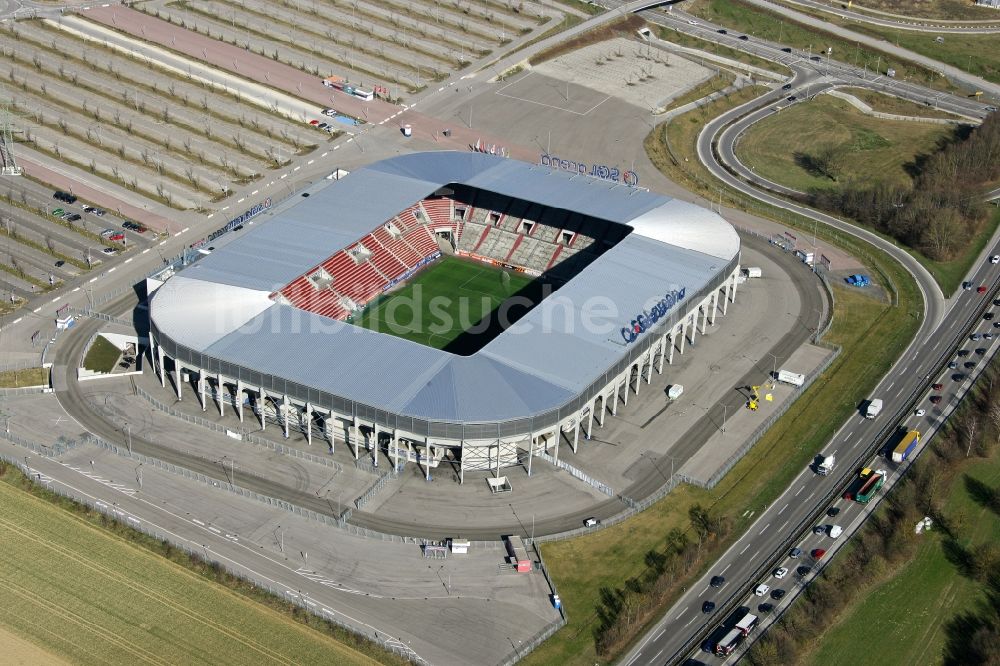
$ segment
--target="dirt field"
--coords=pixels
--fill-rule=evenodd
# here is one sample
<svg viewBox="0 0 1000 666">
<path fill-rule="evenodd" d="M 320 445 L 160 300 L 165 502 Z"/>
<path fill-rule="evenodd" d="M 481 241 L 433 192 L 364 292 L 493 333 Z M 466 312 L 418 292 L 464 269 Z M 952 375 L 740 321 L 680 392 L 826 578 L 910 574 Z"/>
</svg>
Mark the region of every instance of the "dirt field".
<svg viewBox="0 0 1000 666">
<path fill-rule="evenodd" d="M 54 666 L 69 665 L 66 661 L 36 645 L 12 633 L 0 625 L 0 644 L 4 648 L 3 663 L 8 666 Z"/>
</svg>

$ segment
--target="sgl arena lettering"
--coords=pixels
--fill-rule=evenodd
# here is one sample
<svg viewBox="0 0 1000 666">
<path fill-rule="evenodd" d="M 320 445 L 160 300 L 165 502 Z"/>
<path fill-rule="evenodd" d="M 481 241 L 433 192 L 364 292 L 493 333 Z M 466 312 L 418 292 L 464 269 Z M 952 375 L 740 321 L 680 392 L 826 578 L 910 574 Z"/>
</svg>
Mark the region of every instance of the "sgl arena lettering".
<svg viewBox="0 0 1000 666">
<path fill-rule="evenodd" d="M 651 327 L 660 319 L 667 315 L 671 309 L 685 297 L 686 287 L 678 290 L 671 290 L 657 303 L 649 310 L 645 310 L 634 318 L 627 327 L 621 327 L 621 334 L 626 343 L 632 343 L 646 330 Z"/>
<path fill-rule="evenodd" d="M 631 187 L 637 187 L 640 178 L 634 171 L 628 170 L 622 171 L 617 167 L 611 167 L 604 165 L 586 163 L 563 159 L 543 153 L 540 157 L 540 164 L 561 170 L 576 173 L 614 182 L 619 182 Z"/>
</svg>

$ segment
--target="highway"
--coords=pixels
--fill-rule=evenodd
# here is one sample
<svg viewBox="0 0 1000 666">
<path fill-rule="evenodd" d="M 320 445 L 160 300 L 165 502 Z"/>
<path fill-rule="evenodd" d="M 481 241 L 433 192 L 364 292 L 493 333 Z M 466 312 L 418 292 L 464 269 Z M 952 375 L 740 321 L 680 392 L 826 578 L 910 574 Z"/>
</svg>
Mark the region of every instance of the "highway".
<svg viewBox="0 0 1000 666">
<path fill-rule="evenodd" d="M 992 34 L 1000 32 L 1000 20 L 951 20 L 905 17 L 875 10 L 866 9 L 867 13 L 846 7 L 841 2 L 835 6 L 815 0 L 784 0 L 785 4 L 803 7 L 861 23 L 901 30 L 938 34 L 943 33 Z"/>
<path fill-rule="evenodd" d="M 969 279 L 976 285 L 987 285 L 986 294 L 965 290 L 948 304 L 929 274 L 911 256 L 888 241 L 844 221 L 795 204 L 750 185 L 728 171 L 720 160 L 745 178 L 778 191 L 789 191 L 772 183 L 767 185 L 737 161 L 732 147 L 738 136 L 753 122 L 776 111 L 793 94 L 814 94 L 836 84 L 821 67 L 828 63 L 802 59 L 788 64 L 794 72 L 790 90 L 776 90 L 718 117 L 704 127 L 698 141 L 699 160 L 720 180 L 753 198 L 801 214 L 870 241 L 899 259 L 916 278 L 926 301 L 923 322 L 912 342 L 871 396 L 885 400 L 884 415 L 876 420 L 864 419 L 859 412 L 840 428 L 822 453 L 838 455 L 838 468 L 833 476 L 819 476 L 806 467 L 771 506 L 754 510 L 760 514 L 739 540 L 678 601 L 621 662 L 626 665 L 673 663 L 695 656 L 692 647 L 725 617 L 720 613 L 706 615 L 701 612 L 702 601 L 713 600 L 721 611 L 742 600 L 759 580 L 761 572 L 776 563 L 776 556 L 810 528 L 829 500 L 867 458 L 874 442 L 884 435 L 885 428 L 896 426 L 896 411 L 908 411 L 915 396 L 922 395 L 956 345 L 964 340 L 970 320 L 977 319 L 985 299 L 992 298 L 1000 281 L 1000 268 L 983 261 L 975 267 Z M 928 414 L 913 425 L 922 430 L 942 417 L 942 407 L 921 404 Z M 720 588 L 710 588 L 710 578 L 717 575 L 727 578 Z M 1000 245 L 988 249 L 990 254 L 1000 251 Z M 994 341 L 976 343 L 990 348 Z"/>
</svg>

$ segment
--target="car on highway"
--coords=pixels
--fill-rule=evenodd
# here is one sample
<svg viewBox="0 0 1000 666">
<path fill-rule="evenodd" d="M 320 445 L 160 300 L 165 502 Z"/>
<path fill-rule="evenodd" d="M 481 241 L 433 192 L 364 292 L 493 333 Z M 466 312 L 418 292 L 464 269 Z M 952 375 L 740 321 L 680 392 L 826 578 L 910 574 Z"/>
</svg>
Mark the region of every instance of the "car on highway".
<svg viewBox="0 0 1000 666">
<path fill-rule="evenodd" d="M 826 553 L 826 549 L 818 548 L 811 551 L 811 555 L 814 559 L 818 560 L 823 558 Z"/>
<path fill-rule="evenodd" d="M 710 582 L 710 587 L 716 588 L 721 587 L 725 582 L 725 578 L 722 576 L 713 576 Z"/>
<path fill-rule="evenodd" d="M 779 600 L 783 598 L 786 594 L 785 590 L 781 589 L 775 589 L 770 593 L 771 598 L 775 600 Z"/>
<path fill-rule="evenodd" d="M 829 532 L 829 536 L 835 539 L 839 537 L 843 532 L 843 528 L 839 525 L 834 524 L 830 526 Z"/>
<path fill-rule="evenodd" d="M 962 284 L 962 288 L 967 291 L 971 290 L 973 286 L 971 282 L 969 281 L 964 281 Z"/>
<path fill-rule="evenodd" d="M 801 557 L 802 553 L 802 549 L 798 547 L 793 547 L 790 552 L 789 555 L 790 558 L 797 558 Z"/>
<path fill-rule="evenodd" d="M 977 293 L 981 294 L 986 293 L 987 289 L 985 285 L 982 285 L 977 288 Z"/>
<path fill-rule="evenodd" d="M 942 396 L 938 395 L 934 395 L 929 398 L 931 403 L 936 405 L 940 403 L 942 400 Z"/>
<path fill-rule="evenodd" d="M 990 263 L 993 264 L 1000 264 L 1000 255 L 993 255 L 990 259 Z"/>
<path fill-rule="evenodd" d="M 594 527 L 600 525 L 600 520 L 595 517 L 589 517 L 584 520 L 583 524 L 587 527 Z"/>
<path fill-rule="evenodd" d="M 55 262 L 54 266 L 58 268 L 63 266 L 65 263 L 65 261 L 63 260 L 59 260 Z"/>
<path fill-rule="evenodd" d="M 987 332 L 982 335 L 983 339 L 988 340 L 992 340 L 994 336 L 994 334 L 990 332 Z"/>
<path fill-rule="evenodd" d="M 713 612 L 716 608 L 716 604 L 711 601 L 707 600 L 702 603 L 702 612 L 706 614 Z"/>
<path fill-rule="evenodd" d="M 827 516 L 832 517 L 837 516 L 840 512 L 840 508 L 838 507 L 831 507 L 826 512 Z"/>
<path fill-rule="evenodd" d="M 788 573 L 788 569 L 785 567 L 780 567 L 773 572 L 773 577 L 776 579 L 783 579 Z"/>
<path fill-rule="evenodd" d="M 749 39 L 750 38 L 746 35 L 741 35 L 737 38 L 744 41 L 748 41 Z"/>
<path fill-rule="evenodd" d="M 813 533 L 818 535 L 823 534 L 826 532 L 826 526 L 824 525 L 818 525 L 813 528 Z"/>
<path fill-rule="evenodd" d="M 793 87 L 791 83 L 789 83 L 782 86 L 782 90 L 789 90 Z"/>
<path fill-rule="evenodd" d="M 936 383 L 931 386 L 932 390 L 937 391 L 939 391 L 943 389 L 943 384 L 939 383 Z"/>
<path fill-rule="evenodd" d="M 797 99 L 798 98 L 794 95 L 787 97 L 787 101 L 791 102 L 795 102 Z"/>
<path fill-rule="evenodd" d="M 766 584 L 762 583 L 757 586 L 754 592 L 754 595 L 760 597 L 766 596 L 769 590 L 770 590 L 770 586 Z"/>
<path fill-rule="evenodd" d="M 766 614 L 770 613 L 774 609 L 773 604 L 769 603 L 770 602 L 766 602 L 758 605 L 757 609 L 759 613 Z"/>
<path fill-rule="evenodd" d="M 689 19 L 688 22 L 691 25 L 698 25 L 698 21 L 691 19 Z"/>
<path fill-rule="evenodd" d="M 728 31 L 725 29 L 719 29 L 718 28 L 717 33 L 725 35 L 726 34 L 728 34 Z"/>
<path fill-rule="evenodd" d="M 960 358 L 966 357 L 970 355 L 970 351 L 966 349 L 962 349 L 957 352 L 957 356 Z"/>
<path fill-rule="evenodd" d="M 983 355 L 987 352 L 986 348 L 976 348 L 974 352 L 978 355 Z"/>
<path fill-rule="evenodd" d="M 926 410 L 923 408 L 919 408 L 914 411 L 914 416 L 918 417 L 922 417 L 926 414 Z"/>
<path fill-rule="evenodd" d="M 982 336 L 978 333 L 972 333 L 968 338 L 972 341 L 976 341 L 980 340 Z"/>
<path fill-rule="evenodd" d="M 989 321 L 993 320 L 994 316 L 994 313 L 990 312 L 986 312 L 985 314 L 984 312 L 983 318 L 985 321 Z"/>
<path fill-rule="evenodd" d="M 786 53 L 792 53 L 792 49 L 789 47 L 783 47 L 781 50 Z"/>
<path fill-rule="evenodd" d="M 956 373 L 951 376 L 952 381 L 959 382 L 960 382 L 966 379 L 966 374 L 962 373 Z"/>
<path fill-rule="evenodd" d="M 821 61 L 821 57 L 819 56 L 811 56 L 810 59 L 811 60 L 815 62 L 819 62 Z"/>
</svg>

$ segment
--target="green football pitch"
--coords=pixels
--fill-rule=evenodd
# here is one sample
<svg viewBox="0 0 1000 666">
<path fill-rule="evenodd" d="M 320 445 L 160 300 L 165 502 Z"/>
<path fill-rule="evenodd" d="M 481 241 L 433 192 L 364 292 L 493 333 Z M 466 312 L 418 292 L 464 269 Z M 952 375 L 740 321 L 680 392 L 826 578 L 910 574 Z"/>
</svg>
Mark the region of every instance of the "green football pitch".
<svg viewBox="0 0 1000 666">
<path fill-rule="evenodd" d="M 366 328 L 394 335 L 435 348 L 462 354 L 472 353 L 501 331 L 506 323 L 493 314 L 507 311 L 500 306 L 513 295 L 532 304 L 509 308 L 509 321 L 525 313 L 542 298 L 544 286 L 534 278 L 519 272 L 497 268 L 475 261 L 444 256 L 419 273 L 401 288 L 370 303 L 361 315 L 354 318 L 353 323 Z"/>
</svg>

